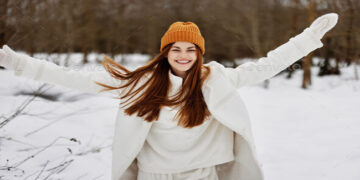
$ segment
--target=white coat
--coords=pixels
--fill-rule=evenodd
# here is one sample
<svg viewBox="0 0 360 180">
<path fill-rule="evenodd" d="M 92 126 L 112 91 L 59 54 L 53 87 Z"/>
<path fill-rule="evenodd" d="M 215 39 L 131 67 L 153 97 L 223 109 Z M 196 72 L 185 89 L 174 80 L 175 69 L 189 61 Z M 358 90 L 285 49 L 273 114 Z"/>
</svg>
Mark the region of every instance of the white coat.
<svg viewBox="0 0 360 180">
<path fill-rule="evenodd" d="M 314 38 L 307 30 L 290 39 L 288 42 L 269 52 L 266 57 L 261 58 L 255 62 L 247 62 L 235 68 L 227 68 L 214 61 L 207 64 L 211 69 L 211 74 L 202 87 L 204 98 L 210 112 L 215 119 L 234 133 L 234 150 L 235 160 L 224 164 L 217 165 L 217 172 L 220 180 L 260 180 L 264 179 L 262 165 L 257 157 L 256 149 L 251 128 L 251 122 L 246 108 L 237 90 L 239 88 L 248 85 L 252 85 L 272 77 L 312 51 L 323 46 L 322 42 L 318 39 Z M 112 148 L 112 180 L 135 180 L 137 175 L 136 156 L 140 151 L 144 143 L 152 125 L 141 118 L 134 115 L 130 116 L 124 115 L 123 110 L 119 108 L 115 125 L 115 131 Z M 29 78 L 40 81 L 59 85 L 87 92 L 97 93 L 102 87 L 92 82 L 95 80 L 113 85 L 123 83 L 113 78 L 105 71 L 86 72 L 73 70 L 61 67 L 49 62 L 34 59 L 33 61 L 21 61 L 15 71 L 15 75 Z M 116 91 L 115 95 L 122 92 Z"/>
</svg>

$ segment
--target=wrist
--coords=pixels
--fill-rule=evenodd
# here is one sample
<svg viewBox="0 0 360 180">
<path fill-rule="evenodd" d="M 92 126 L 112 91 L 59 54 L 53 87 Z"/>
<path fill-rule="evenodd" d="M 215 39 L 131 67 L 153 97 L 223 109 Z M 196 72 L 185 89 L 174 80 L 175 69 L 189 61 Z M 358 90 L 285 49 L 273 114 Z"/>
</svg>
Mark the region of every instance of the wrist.
<svg viewBox="0 0 360 180">
<path fill-rule="evenodd" d="M 309 27 L 307 28 L 303 31 L 306 35 L 311 37 L 312 39 L 317 40 L 318 40 L 322 39 L 322 36 L 316 34 L 312 28 Z"/>
<path fill-rule="evenodd" d="M 320 37 L 315 35 L 311 30 L 310 28 L 306 28 L 303 32 L 294 37 L 289 40 L 294 43 L 297 48 L 304 54 L 306 55 L 312 51 L 323 46 L 323 44 Z"/>
</svg>

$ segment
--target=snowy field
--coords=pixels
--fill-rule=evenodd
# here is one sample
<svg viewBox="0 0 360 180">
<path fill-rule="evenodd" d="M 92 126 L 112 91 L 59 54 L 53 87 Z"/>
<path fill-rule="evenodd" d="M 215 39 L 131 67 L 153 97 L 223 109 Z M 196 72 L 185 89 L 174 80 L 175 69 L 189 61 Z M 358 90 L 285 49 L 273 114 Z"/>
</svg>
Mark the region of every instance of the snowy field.
<svg viewBox="0 0 360 180">
<path fill-rule="evenodd" d="M 263 88 L 263 83 L 250 87 L 238 89 L 246 104 L 253 122 L 253 129 L 260 160 L 264 165 L 265 180 L 360 180 L 360 81 L 354 80 L 354 67 L 341 67 L 342 75 L 336 76 L 316 77 L 318 68 L 314 67 L 312 71 L 312 77 L 313 85 L 307 90 L 300 89 L 302 74 L 299 70 L 295 72 L 293 78 L 289 80 L 285 78 L 286 74 L 280 74 L 269 81 L 268 89 Z M 0 123 L 6 118 L 16 117 L 0 128 L 0 180 L 35 179 L 87 180 L 92 179 L 105 180 L 110 179 L 111 167 L 111 147 L 116 111 L 118 107 L 117 101 L 108 96 L 87 94 L 58 86 L 47 85 L 42 89 L 49 98 L 34 98 L 28 95 L 44 84 L 27 79 L 16 77 L 10 72 L 3 69 L 0 73 Z M 122 63 L 132 69 L 145 62 L 147 57 L 138 55 L 125 57 Z M 100 67 L 95 65 L 94 54 L 88 66 L 82 68 L 86 70 Z M 140 62 L 132 63 L 132 59 L 140 59 Z M 75 57 L 72 62 L 77 62 Z"/>
</svg>

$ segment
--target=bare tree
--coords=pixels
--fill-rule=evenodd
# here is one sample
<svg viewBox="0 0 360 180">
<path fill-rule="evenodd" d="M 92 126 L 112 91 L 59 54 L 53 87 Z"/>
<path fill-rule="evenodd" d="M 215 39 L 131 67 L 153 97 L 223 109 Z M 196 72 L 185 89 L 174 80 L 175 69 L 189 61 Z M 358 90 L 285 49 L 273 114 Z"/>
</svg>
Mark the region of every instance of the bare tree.
<svg viewBox="0 0 360 180">
<path fill-rule="evenodd" d="M 0 0 L 0 45 L 1 47 L 4 43 L 5 45 L 5 34 L 7 14 L 7 8 L 8 0 Z"/>
<path fill-rule="evenodd" d="M 338 26 L 325 37 L 331 39 L 327 47 L 317 50 L 315 55 L 328 56 L 328 60 L 335 57 L 337 64 L 332 71 L 337 71 L 340 63 L 345 61 L 349 64 L 356 61 L 359 53 L 357 37 L 359 33 L 359 7 L 360 1 L 354 0 L 329 0 L 325 1 L 315 0 L 302 1 L 298 0 L 232 0 L 218 1 L 214 0 L 182 1 L 160 0 L 156 1 L 124 0 L 89 0 L 70 1 L 36 0 L 23 1 L 19 0 L 0 0 L 2 4 L 0 9 L 1 17 L 0 25 L 1 31 L 0 42 L 10 38 L 10 45 L 16 49 L 26 50 L 31 56 L 34 52 L 45 52 L 50 54 L 56 52 L 66 52 L 69 56 L 71 52 L 81 52 L 84 56 L 83 62 L 87 63 L 87 57 L 90 52 L 103 52 L 108 53 L 113 57 L 119 53 L 145 53 L 151 55 L 159 53 L 160 39 L 170 24 L 176 21 L 194 21 L 199 27 L 206 40 L 206 46 L 205 63 L 209 60 L 228 61 L 235 67 L 234 59 L 246 57 L 258 58 L 266 55 L 265 53 L 275 48 L 289 39 L 310 23 L 310 19 L 315 19 L 316 13 L 321 14 L 331 11 L 339 13 L 341 20 Z M 307 69 L 313 64 L 308 60 L 311 55 L 303 61 L 305 67 L 303 87 L 311 84 L 310 74 Z M 290 79 L 293 68 L 288 68 Z M 309 14 L 307 19 L 299 14 Z M 308 2 L 306 9 L 304 2 Z M 69 65 L 66 61 L 64 65 Z"/>
<path fill-rule="evenodd" d="M 302 88 L 306 89 L 310 84 L 311 86 L 311 68 L 312 62 L 313 52 L 311 52 L 304 58 L 303 67 L 303 75 Z M 308 22 L 309 24 L 315 20 L 315 15 L 316 5 L 317 5 L 315 0 L 308 0 Z"/>
<path fill-rule="evenodd" d="M 5 43 L 5 36 L 6 30 L 5 32 L 6 25 L 7 11 L 7 7 L 8 1 L 6 0 L 0 0 L 0 46 L 2 47 Z M 0 69 L 3 69 L 2 65 L 1 67 L 0 65 Z"/>
<path fill-rule="evenodd" d="M 292 6 L 290 6 L 291 12 L 291 25 L 290 23 L 291 29 L 291 36 L 295 36 L 297 34 L 299 26 L 299 17 L 301 4 L 300 6 L 300 0 L 292 0 Z M 294 68 L 301 65 L 301 61 L 297 61 L 288 68 L 285 70 L 288 72 L 287 77 L 289 79 L 291 78 L 293 73 L 296 69 Z"/>
</svg>

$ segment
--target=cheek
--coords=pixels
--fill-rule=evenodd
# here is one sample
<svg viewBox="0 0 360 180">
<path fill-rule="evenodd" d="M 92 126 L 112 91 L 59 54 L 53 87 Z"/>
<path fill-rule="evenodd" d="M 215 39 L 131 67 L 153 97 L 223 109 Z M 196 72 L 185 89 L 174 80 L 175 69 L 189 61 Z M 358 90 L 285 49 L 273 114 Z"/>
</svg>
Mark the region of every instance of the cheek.
<svg viewBox="0 0 360 180">
<path fill-rule="evenodd" d="M 169 52 L 167 56 L 167 59 L 170 61 L 174 61 L 174 55 L 173 54 Z"/>
<path fill-rule="evenodd" d="M 169 64 L 172 64 L 170 65 L 175 64 L 175 59 L 172 57 L 168 56 L 168 60 Z"/>
<path fill-rule="evenodd" d="M 193 60 L 197 60 L 197 55 L 195 54 L 193 54 L 192 57 Z"/>
<path fill-rule="evenodd" d="M 192 64 L 194 64 L 197 60 L 197 55 L 195 53 L 191 55 L 191 59 L 193 60 Z"/>
</svg>

